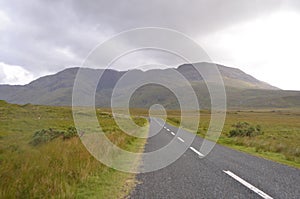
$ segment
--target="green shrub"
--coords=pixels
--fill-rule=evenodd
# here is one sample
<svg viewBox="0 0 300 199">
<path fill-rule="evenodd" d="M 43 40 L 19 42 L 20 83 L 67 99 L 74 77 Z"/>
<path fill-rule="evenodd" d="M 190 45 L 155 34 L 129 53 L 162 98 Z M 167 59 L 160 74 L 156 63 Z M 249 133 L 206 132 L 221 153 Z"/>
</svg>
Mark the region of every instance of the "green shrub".
<svg viewBox="0 0 300 199">
<path fill-rule="evenodd" d="M 64 139 L 69 139 L 78 135 L 77 132 L 77 131 L 75 127 L 69 127 L 65 133 L 64 131 L 63 138 Z"/>
<path fill-rule="evenodd" d="M 261 126 L 259 125 L 255 126 L 251 126 L 249 123 L 245 122 L 239 122 L 231 126 L 235 128 L 229 131 L 229 137 L 251 137 L 263 134 L 262 131 Z"/>
<path fill-rule="evenodd" d="M 112 114 L 107 113 L 103 112 L 100 112 L 99 115 L 100 117 L 104 117 L 111 118 L 113 117 Z"/>
<path fill-rule="evenodd" d="M 34 146 L 44 143 L 46 143 L 64 134 L 64 132 L 62 131 L 58 131 L 54 130 L 51 128 L 47 129 L 43 129 L 39 131 L 35 132 L 35 134 L 33 136 L 31 142 L 30 140 L 30 144 Z"/>
<path fill-rule="evenodd" d="M 77 136 L 77 131 L 75 127 L 70 127 L 66 130 L 68 131 L 60 131 L 54 130 L 51 128 L 47 129 L 43 129 L 39 131 L 35 132 L 30 142 L 31 145 L 36 146 L 45 143 L 49 142 L 54 139 L 62 136 L 64 140 L 67 139 Z"/>
</svg>

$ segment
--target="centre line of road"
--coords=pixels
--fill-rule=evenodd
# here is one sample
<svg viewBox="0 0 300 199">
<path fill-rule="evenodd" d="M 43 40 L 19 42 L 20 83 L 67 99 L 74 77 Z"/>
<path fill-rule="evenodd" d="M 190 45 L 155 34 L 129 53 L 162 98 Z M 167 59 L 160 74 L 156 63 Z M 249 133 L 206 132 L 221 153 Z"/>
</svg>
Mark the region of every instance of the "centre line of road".
<svg viewBox="0 0 300 199">
<path fill-rule="evenodd" d="M 225 173 L 233 178 L 245 186 L 259 195 L 265 199 L 273 199 L 272 197 L 265 193 L 249 183 L 244 180 L 238 176 L 233 173 L 232 172 L 223 170 L 224 173 L 225 171 Z"/>
<path fill-rule="evenodd" d="M 176 134 L 173 132 L 170 133 L 174 136 Z"/>
<path fill-rule="evenodd" d="M 205 156 L 203 154 L 198 151 L 193 147 L 190 147 L 190 149 L 200 156 Z"/>
<path fill-rule="evenodd" d="M 169 131 L 171 130 L 167 129 L 165 130 Z"/>
<path fill-rule="evenodd" d="M 181 137 L 177 137 L 177 140 L 178 138 L 181 142 L 185 142 Z"/>
</svg>

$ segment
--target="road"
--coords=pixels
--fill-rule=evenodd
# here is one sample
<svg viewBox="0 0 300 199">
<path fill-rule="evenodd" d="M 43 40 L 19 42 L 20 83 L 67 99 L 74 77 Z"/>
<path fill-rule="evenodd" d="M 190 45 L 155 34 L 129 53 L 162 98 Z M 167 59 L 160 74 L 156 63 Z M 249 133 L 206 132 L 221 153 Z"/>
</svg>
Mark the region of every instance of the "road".
<svg viewBox="0 0 300 199">
<path fill-rule="evenodd" d="M 182 156 L 174 162 L 168 166 L 159 170 L 148 173 L 142 173 L 137 175 L 138 184 L 132 192 L 129 198 L 240 198 L 277 198 L 300 199 L 300 170 L 247 154 L 230 149 L 217 144 L 212 151 L 204 159 L 199 152 L 199 149 L 203 139 L 197 136 Z M 152 132 L 154 136 L 148 138 L 145 148 L 145 152 L 154 151 L 166 145 L 174 138 L 180 144 L 186 144 L 185 139 L 192 135 L 186 131 L 178 137 L 178 128 L 165 124 L 161 131 L 156 134 Z M 154 125 L 161 125 L 151 118 L 150 129 Z"/>
</svg>

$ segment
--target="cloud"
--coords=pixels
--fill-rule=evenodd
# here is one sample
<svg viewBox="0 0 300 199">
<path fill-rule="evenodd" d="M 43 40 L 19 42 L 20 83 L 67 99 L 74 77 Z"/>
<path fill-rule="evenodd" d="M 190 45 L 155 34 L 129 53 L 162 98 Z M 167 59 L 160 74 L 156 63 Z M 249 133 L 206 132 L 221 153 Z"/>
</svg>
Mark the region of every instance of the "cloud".
<svg viewBox="0 0 300 199">
<path fill-rule="evenodd" d="M 0 21 L 1 27 L 0 25 L 0 30 L 5 30 L 10 24 L 11 26 L 11 21 L 9 17 L 8 17 L 6 13 L 0 10 Z"/>
<path fill-rule="evenodd" d="M 11 84 L 22 85 L 26 84 L 30 82 L 34 79 L 34 77 L 31 73 L 20 66 L 14 65 L 9 65 L 2 62 L 0 62 L 0 83 Z"/>
<path fill-rule="evenodd" d="M 297 77 L 300 72 L 299 66 L 300 64 L 298 52 L 300 52 L 300 27 L 297 25 L 300 24 L 300 14 L 292 11 L 281 11 L 268 16 L 255 19 L 255 20 L 233 26 L 215 33 L 199 40 L 206 46 L 210 56 L 216 62 L 238 67 L 260 79 L 284 89 L 299 89 L 300 82 L 298 77 Z"/>
<path fill-rule="evenodd" d="M 124 1 L 110 0 L 112 1 L 98 0 L 81 1 L 77 0 L 55 0 L 49 1 L 27 0 L 12 0 L 10 1 L 0 1 L 0 62 L 12 65 L 18 65 L 36 76 L 46 73 L 53 73 L 68 67 L 78 66 L 95 46 L 119 32 L 133 28 L 153 26 L 174 29 L 183 33 L 195 39 L 203 38 L 229 28 L 238 24 L 243 24 L 261 17 L 267 16 L 281 9 L 299 11 L 300 6 L 297 0 L 280 1 L 268 0 L 261 1 L 257 0 L 252 1 L 246 0 L 194 0 L 188 1 L 182 0 Z M 225 52 L 224 59 L 230 60 L 234 56 L 229 52 Z M 207 48 L 214 49 L 219 45 L 212 41 Z M 157 62 L 165 58 L 157 55 Z"/>
<path fill-rule="evenodd" d="M 26 1 L 19 0 L 1 1 L 0 8 L 10 19 L 13 25 L 0 32 L 6 39 L 1 41 L 0 60 L 7 63 L 21 65 L 32 71 L 39 70 L 46 70 L 55 71 L 67 65 L 78 65 L 80 62 L 94 46 L 116 33 L 133 28 L 148 26 L 160 26 L 175 29 L 189 35 L 197 35 L 206 33 L 258 14 L 269 12 L 277 4 L 271 4 L 269 0 L 264 1 L 264 3 L 249 3 L 249 1 L 235 1 L 220 3 L 220 1 L 191 1 L 188 3 L 182 0 L 178 1 L 153 1 L 149 2 L 141 1 L 129 2 L 121 1 L 72 1 L 68 0 L 62 1 L 40 1 L 30 0 Z M 57 49 L 63 49 L 67 48 L 79 59 L 71 61 L 63 54 L 57 54 Z M 257 10 L 251 13 L 250 10 Z"/>
</svg>

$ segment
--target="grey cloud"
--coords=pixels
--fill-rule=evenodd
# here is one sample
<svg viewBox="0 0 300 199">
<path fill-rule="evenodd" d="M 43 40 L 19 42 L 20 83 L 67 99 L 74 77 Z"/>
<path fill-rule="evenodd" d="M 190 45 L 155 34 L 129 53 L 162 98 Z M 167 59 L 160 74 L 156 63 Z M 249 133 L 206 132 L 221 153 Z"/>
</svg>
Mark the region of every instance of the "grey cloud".
<svg viewBox="0 0 300 199">
<path fill-rule="evenodd" d="M 4 30 L 0 30 L 1 37 L 0 42 L 0 62 L 22 66 L 27 70 L 36 75 L 46 72 L 54 72 L 69 66 L 80 65 L 82 61 L 89 51 L 98 43 L 118 32 L 133 28 L 151 26 L 156 26 L 174 29 L 182 32 L 192 37 L 198 37 L 237 23 L 262 15 L 267 14 L 282 7 L 282 1 L 266 0 L 255 0 L 251 1 L 247 0 L 197 0 L 189 1 L 179 0 L 161 1 L 157 0 L 151 1 L 80 1 L 64 0 L 66 1 L 50 0 L 45 1 L 31 0 L 26 1 L 20 0 L 13 0 L 9 1 L 1 1 L 0 8 L 11 18 L 11 24 Z M 73 58 L 63 54 L 59 49 L 67 49 L 74 54 Z M 295 1 L 290 1 L 288 6 L 293 7 Z"/>
<path fill-rule="evenodd" d="M 0 69 L 0 83 L 4 83 L 5 77 L 4 72 L 1 66 Z"/>
<path fill-rule="evenodd" d="M 88 21 L 96 23 L 100 21 L 107 26 L 112 26 L 117 32 L 132 28 L 147 26 L 161 26 L 174 29 L 185 32 L 189 34 L 197 34 L 214 30 L 215 29 L 219 29 L 230 24 L 255 16 L 268 13 L 280 7 L 281 3 L 274 3 L 274 0 L 257 1 L 239 0 L 229 0 L 225 1 L 215 0 L 200 0 L 186 1 L 182 0 L 164 1 L 155 0 L 150 2 L 140 1 L 102 1 L 102 4 L 97 1 L 73 1 L 72 6 L 75 12 L 79 14 L 79 16 L 87 19 Z"/>
</svg>

